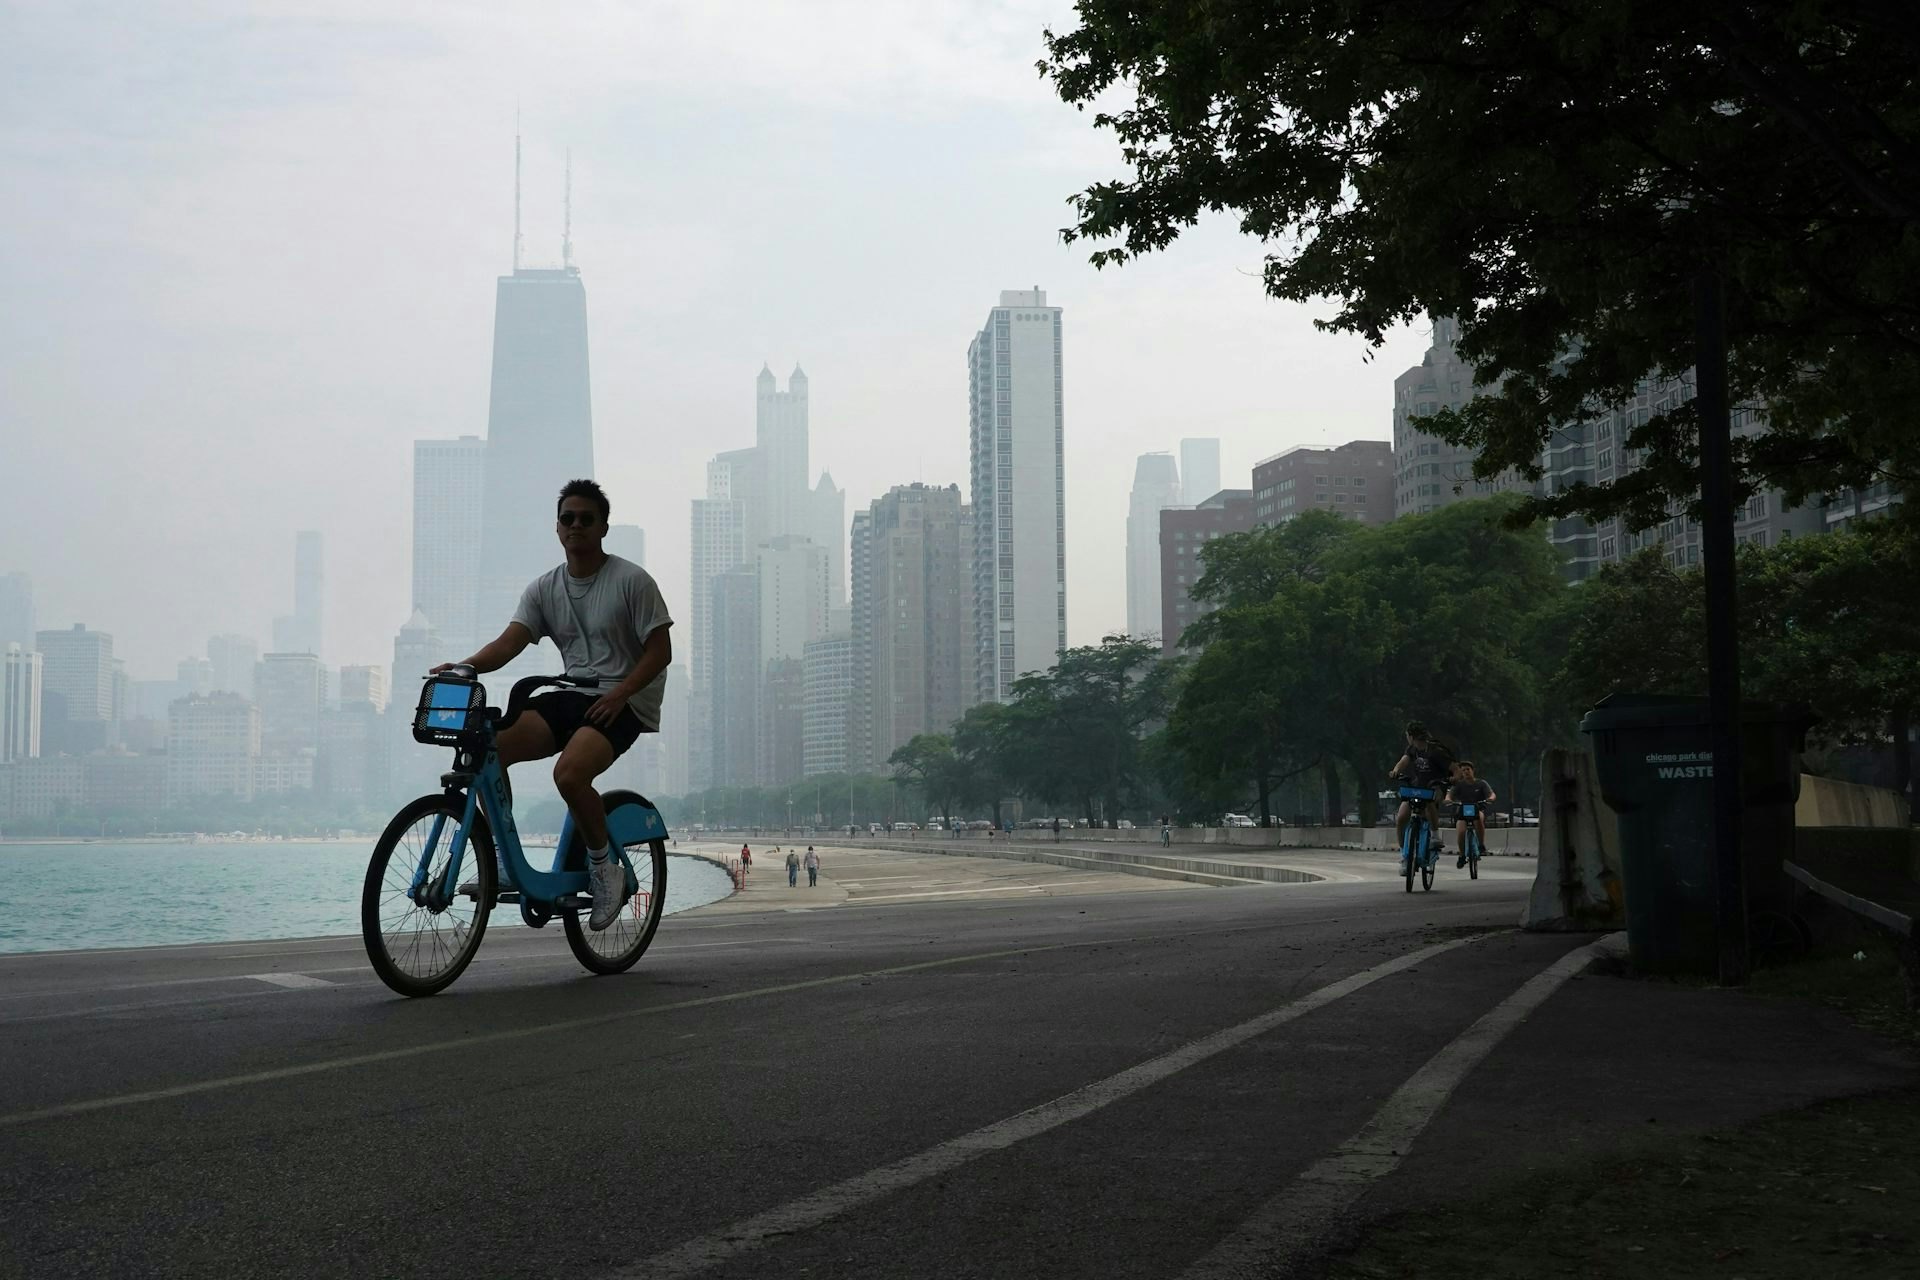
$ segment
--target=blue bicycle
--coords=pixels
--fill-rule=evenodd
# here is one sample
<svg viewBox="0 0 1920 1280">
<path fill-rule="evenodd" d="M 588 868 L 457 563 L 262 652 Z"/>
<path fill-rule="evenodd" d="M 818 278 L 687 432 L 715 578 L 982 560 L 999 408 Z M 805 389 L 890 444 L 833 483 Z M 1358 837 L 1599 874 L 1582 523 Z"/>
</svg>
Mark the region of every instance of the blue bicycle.
<svg viewBox="0 0 1920 1280">
<path fill-rule="evenodd" d="M 1462 803 L 1458 806 L 1460 818 L 1465 822 L 1461 856 L 1469 872 L 1470 879 L 1477 879 L 1479 862 L 1484 851 L 1482 838 L 1478 828 L 1477 803 Z"/>
<path fill-rule="evenodd" d="M 568 814 L 549 870 L 536 870 L 527 860 L 514 822 L 511 792 L 495 749 L 495 734 L 519 714 L 534 691 L 543 687 L 592 687 L 592 683 L 563 677 L 529 677 L 513 685 L 505 714 L 486 704 L 486 692 L 471 667 L 457 666 L 427 680 L 415 715 L 414 738 L 421 742 L 455 749 L 454 769 L 441 777 L 442 790 L 411 801 L 390 822 L 375 847 L 363 887 L 361 916 L 365 946 L 375 971 L 390 988 L 407 996 L 430 996 L 452 983 L 469 964 L 481 943 L 494 903 L 517 904 L 524 922 L 537 929 L 560 916 L 571 951 L 584 967 L 597 974 L 623 973 L 644 954 L 658 926 L 666 893 L 666 827 L 660 813 L 640 794 L 618 790 L 603 794 L 613 850 L 624 868 L 629 906 L 605 931 L 589 931 L 582 917 L 591 913 L 586 847 Z"/>
<path fill-rule="evenodd" d="M 1431 891 L 1438 852 L 1431 811 L 1437 793 L 1432 789 L 1414 787 L 1403 784 L 1398 789 L 1399 798 L 1412 801 L 1408 822 L 1402 839 L 1400 851 L 1406 891 L 1411 894 L 1416 870 L 1421 877 L 1423 891 Z"/>
</svg>

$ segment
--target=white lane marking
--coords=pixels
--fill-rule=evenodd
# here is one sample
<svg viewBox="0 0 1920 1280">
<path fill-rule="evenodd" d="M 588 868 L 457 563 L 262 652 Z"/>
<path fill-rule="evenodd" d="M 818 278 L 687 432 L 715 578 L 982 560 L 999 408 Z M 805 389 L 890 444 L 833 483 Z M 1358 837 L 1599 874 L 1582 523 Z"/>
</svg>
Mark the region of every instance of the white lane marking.
<svg viewBox="0 0 1920 1280">
<path fill-rule="evenodd" d="M 1181 1280 L 1218 1280 L 1229 1277 L 1291 1273 L 1291 1265 L 1323 1252 L 1344 1215 L 1374 1182 L 1392 1172 L 1470 1070 L 1560 986 L 1602 954 L 1599 943 L 1574 950 L 1532 978 L 1439 1051 L 1397 1089 L 1354 1136 L 1303 1172 L 1292 1185 L 1260 1207 L 1233 1233 L 1183 1273 Z"/>
<path fill-rule="evenodd" d="M 305 989 L 330 987 L 337 984 L 320 978 L 298 973 L 262 973 L 258 974 L 241 975 L 241 977 L 291 989 Z"/>
<path fill-rule="evenodd" d="M 1024 891 L 1042 891 L 1046 886 L 1034 885 L 1014 885 L 1010 886 L 988 887 L 968 889 L 936 890 L 920 892 L 864 896 L 850 901 L 864 904 L 873 902 L 939 896 Z"/>
<path fill-rule="evenodd" d="M 684 1243 L 666 1252 L 616 1268 L 609 1276 L 661 1280 L 697 1274 L 792 1233 L 814 1228 L 846 1213 L 1111 1105 L 1175 1074 L 1329 1004 L 1368 985 L 1488 934 L 1432 945 L 1360 971 L 1241 1024 L 1219 1031 L 1033 1108 Z"/>
<path fill-rule="evenodd" d="M 775 985 L 586 1017 L 526 1026 L 395 1049 L 318 1060 L 314 1062 L 93 1099 L 0 1115 L 0 1130 L 45 1120 L 132 1106 L 423 1056 L 428 1054 L 547 1036 L 555 1033 L 596 1027 L 666 1013 L 922 971 L 959 964 L 1083 948 L 1245 932 L 1247 925 L 1224 930 L 1207 929 L 1082 940 L 1064 943 L 1022 946 Z"/>
</svg>

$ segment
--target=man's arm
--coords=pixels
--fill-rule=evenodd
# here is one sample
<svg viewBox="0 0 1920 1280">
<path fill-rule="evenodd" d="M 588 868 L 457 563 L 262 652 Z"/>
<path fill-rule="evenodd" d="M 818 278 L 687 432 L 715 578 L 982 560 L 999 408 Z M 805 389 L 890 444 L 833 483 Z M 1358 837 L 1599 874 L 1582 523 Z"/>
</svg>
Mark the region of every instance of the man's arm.
<svg viewBox="0 0 1920 1280">
<path fill-rule="evenodd" d="M 528 647 L 533 638 L 529 629 L 518 621 L 509 623 L 502 633 L 460 664 L 444 663 L 431 668 L 430 674 L 439 674 L 454 665 L 470 665 L 478 672 L 485 673 L 497 670 L 509 663 Z"/>
<path fill-rule="evenodd" d="M 1404 774 L 1409 766 L 1409 756 L 1403 755 L 1395 766 L 1390 770 L 1389 777 L 1392 777 Z"/>
<path fill-rule="evenodd" d="M 597 699 L 585 716 L 591 723 L 609 727 L 626 706 L 629 700 L 661 674 L 670 665 L 672 658 L 670 635 L 671 623 L 665 623 L 651 631 L 641 643 L 641 654 L 631 671 L 615 686 Z"/>
</svg>

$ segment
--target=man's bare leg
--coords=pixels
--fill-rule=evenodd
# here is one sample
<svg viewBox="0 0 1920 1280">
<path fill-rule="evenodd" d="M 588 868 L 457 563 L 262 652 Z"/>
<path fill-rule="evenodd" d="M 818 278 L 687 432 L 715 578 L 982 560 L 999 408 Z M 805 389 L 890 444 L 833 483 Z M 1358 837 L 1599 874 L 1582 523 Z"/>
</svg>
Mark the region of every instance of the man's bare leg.
<svg viewBox="0 0 1920 1280">
<path fill-rule="evenodd" d="M 555 786 L 573 817 L 576 827 L 589 850 L 607 847 L 609 839 L 604 803 L 593 785 L 594 781 L 611 766 L 615 758 L 613 745 L 598 729 L 590 725 L 584 725 L 576 731 L 557 761 L 553 773 Z"/>
<path fill-rule="evenodd" d="M 1402 800 L 1396 813 L 1396 849 L 1404 851 L 1405 841 L 1405 834 L 1412 806 L 1408 800 Z"/>
<path fill-rule="evenodd" d="M 536 711 L 524 711 L 516 719 L 513 724 L 496 735 L 495 743 L 496 753 L 503 770 L 521 762 L 544 758 L 555 753 L 555 743 L 553 734 L 543 717 Z"/>
</svg>

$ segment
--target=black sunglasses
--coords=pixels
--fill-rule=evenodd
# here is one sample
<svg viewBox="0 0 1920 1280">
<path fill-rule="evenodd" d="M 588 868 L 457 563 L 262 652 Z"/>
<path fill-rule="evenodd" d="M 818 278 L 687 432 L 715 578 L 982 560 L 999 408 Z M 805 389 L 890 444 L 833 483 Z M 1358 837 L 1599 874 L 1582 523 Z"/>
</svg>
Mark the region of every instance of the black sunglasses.
<svg viewBox="0 0 1920 1280">
<path fill-rule="evenodd" d="M 560 511 L 557 518 L 559 523 L 566 527 L 573 527 L 576 523 L 583 527 L 591 527 L 597 522 L 598 516 L 596 512 L 588 511 L 584 512 Z"/>
</svg>

